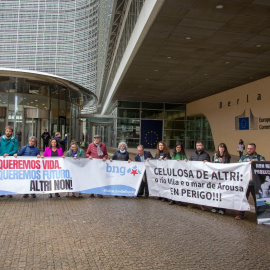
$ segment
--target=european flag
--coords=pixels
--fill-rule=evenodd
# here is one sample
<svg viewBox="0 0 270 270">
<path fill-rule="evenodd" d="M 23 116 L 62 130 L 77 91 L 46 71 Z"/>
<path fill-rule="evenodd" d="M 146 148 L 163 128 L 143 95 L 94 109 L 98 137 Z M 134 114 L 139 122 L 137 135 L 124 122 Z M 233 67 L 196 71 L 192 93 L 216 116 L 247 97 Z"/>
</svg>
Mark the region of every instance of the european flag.
<svg viewBox="0 0 270 270">
<path fill-rule="evenodd" d="M 249 130 L 249 117 L 242 117 L 244 118 L 239 118 L 239 130 Z"/>
</svg>

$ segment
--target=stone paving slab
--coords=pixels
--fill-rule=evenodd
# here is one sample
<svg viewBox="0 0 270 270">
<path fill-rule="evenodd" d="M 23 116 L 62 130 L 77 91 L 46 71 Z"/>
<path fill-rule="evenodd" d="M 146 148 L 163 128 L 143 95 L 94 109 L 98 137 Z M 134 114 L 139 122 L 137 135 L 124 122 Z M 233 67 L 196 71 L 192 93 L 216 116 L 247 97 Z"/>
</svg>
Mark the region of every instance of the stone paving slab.
<svg viewBox="0 0 270 270">
<path fill-rule="evenodd" d="M 0 242 L 1 246 L 0 255 L 0 269 L 269 269 L 270 261 L 269 237 L 270 233 L 270 226 L 256 224 L 256 218 L 254 213 L 247 213 L 245 220 L 234 220 L 235 211 L 230 211 L 224 216 L 205 211 L 175 205 L 171 206 L 155 199 L 131 198 L 117 198 L 106 195 L 103 199 L 97 198 L 91 198 L 86 194 L 81 198 L 65 197 L 61 193 L 62 197 L 49 199 L 46 195 L 38 195 L 36 199 L 31 198 L 23 199 L 21 195 L 17 195 L 12 198 L 5 197 L 0 199 Z"/>
</svg>

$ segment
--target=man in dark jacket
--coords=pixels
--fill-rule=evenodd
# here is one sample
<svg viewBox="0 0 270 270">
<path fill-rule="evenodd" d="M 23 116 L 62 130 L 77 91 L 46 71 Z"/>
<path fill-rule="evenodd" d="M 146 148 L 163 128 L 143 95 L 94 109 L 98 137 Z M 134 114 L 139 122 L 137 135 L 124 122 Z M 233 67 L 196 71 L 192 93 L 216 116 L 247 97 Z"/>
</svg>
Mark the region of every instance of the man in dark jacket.
<svg viewBox="0 0 270 270">
<path fill-rule="evenodd" d="M 144 162 L 145 160 L 149 160 L 153 158 L 150 152 L 151 151 L 145 151 L 143 145 L 140 145 L 137 147 L 138 153 L 135 157 L 135 161 L 140 162 Z M 149 193 L 147 180 L 146 173 L 144 174 L 145 180 L 146 181 L 142 181 L 142 182 L 138 195 L 139 196 L 143 195 L 143 192 L 145 188 L 145 198 L 147 198 L 149 197 Z"/>
<path fill-rule="evenodd" d="M 40 158 L 40 150 L 35 146 L 37 142 L 37 138 L 34 136 L 30 136 L 28 141 L 28 145 L 22 147 L 21 150 L 17 153 L 13 155 L 16 159 L 17 157 L 18 156 L 37 156 L 35 157 Z M 28 198 L 29 196 L 28 194 L 24 194 L 23 196 L 24 198 Z M 31 194 L 32 198 L 36 198 L 36 196 L 35 194 Z"/>
<path fill-rule="evenodd" d="M 47 130 L 46 128 L 44 131 L 44 132 L 41 137 L 42 137 L 43 141 L 43 150 L 45 150 L 46 146 L 47 148 L 49 143 L 50 137 L 50 135 L 48 131 Z"/>
<path fill-rule="evenodd" d="M 67 134 L 65 134 L 65 136 L 62 140 L 61 138 L 61 134 L 58 132 L 56 132 L 55 135 L 55 137 L 54 137 L 59 143 L 64 153 L 65 151 L 65 146 L 67 138 Z"/>
<path fill-rule="evenodd" d="M 204 146 L 202 142 L 201 141 L 197 141 L 196 144 L 196 151 L 193 153 L 192 154 L 190 158 L 190 161 L 197 161 L 210 162 L 210 157 L 208 153 L 204 151 Z M 200 205 L 201 210 L 206 210 L 204 206 Z M 197 205 L 194 205 L 190 204 L 189 207 L 191 208 Z"/>
<path fill-rule="evenodd" d="M 196 151 L 193 153 L 192 154 L 190 158 L 190 161 L 199 161 L 210 162 L 210 157 L 208 153 L 204 151 L 204 146 L 202 142 L 201 141 L 197 141 L 199 142 L 196 142 Z"/>
</svg>

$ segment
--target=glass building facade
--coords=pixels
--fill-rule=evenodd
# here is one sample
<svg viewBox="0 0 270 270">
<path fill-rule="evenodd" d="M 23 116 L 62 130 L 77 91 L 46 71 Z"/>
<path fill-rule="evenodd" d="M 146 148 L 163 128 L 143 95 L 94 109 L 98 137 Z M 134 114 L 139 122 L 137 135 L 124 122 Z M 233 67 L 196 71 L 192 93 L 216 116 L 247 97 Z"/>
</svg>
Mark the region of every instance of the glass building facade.
<svg viewBox="0 0 270 270">
<path fill-rule="evenodd" d="M 79 115 L 81 110 L 84 105 L 90 105 L 96 102 L 96 97 L 87 90 L 78 85 L 57 76 L 51 76 L 44 74 L 33 72 L 24 72 L 20 70 L 0 70 L 0 133 L 4 135 L 4 129 L 6 125 L 14 126 L 14 134 L 17 138 L 20 146 L 27 144 L 29 136 L 35 136 L 39 139 L 37 143 L 38 147 L 42 146 L 41 134 L 47 129 L 52 134 L 57 131 L 64 135 L 66 132 L 68 135 L 68 139 L 75 139 L 79 142 L 82 138 L 82 134 L 79 119 Z"/>
<path fill-rule="evenodd" d="M 6 0 L 0 0 L 0 20 L 1 24 L 0 31 L 0 66 L 8 68 L 13 68 L 39 71 L 60 76 L 78 84 L 95 93 L 96 87 L 97 63 L 98 21 L 98 14 L 99 0 L 48 0 L 40 1 L 18 0 L 14 1 Z"/>
<path fill-rule="evenodd" d="M 69 139 L 81 140 L 83 136 L 81 130 L 79 115 L 82 110 L 91 111 L 97 100 L 95 95 L 97 80 L 98 31 L 99 23 L 99 0 L 46 0 L 42 1 L 36 0 L 2 0 L 0 4 L 0 91 L 1 95 L 0 102 L 0 133 L 3 134 L 5 125 L 14 125 L 14 132 L 19 141 L 20 146 L 27 143 L 27 138 L 31 135 L 38 136 L 38 146 L 41 146 L 41 135 L 45 128 L 52 134 L 59 130 L 63 136 L 66 132 Z"/>
<path fill-rule="evenodd" d="M 159 103 L 139 102 L 118 101 L 116 110 L 117 112 L 117 126 L 115 127 L 116 133 L 116 142 L 124 141 L 131 147 L 135 147 L 142 143 L 147 148 L 156 148 L 156 142 L 163 140 L 171 148 L 173 148 L 177 142 L 182 142 L 187 149 L 194 149 L 197 141 L 203 141 L 206 149 L 213 150 L 214 146 L 211 129 L 206 117 L 202 116 L 190 117 L 186 117 L 186 104 L 180 104 Z M 153 135 L 150 134 L 152 131 Z"/>
<path fill-rule="evenodd" d="M 107 117 L 101 119 L 93 114 L 92 117 L 82 119 L 83 125 L 84 141 L 86 145 L 92 141 L 93 137 L 96 133 L 101 134 L 104 142 L 109 146 L 116 147 L 121 142 L 126 142 L 128 146 L 134 148 L 141 144 L 146 148 L 156 148 L 156 144 L 160 141 L 165 141 L 170 148 L 173 148 L 177 142 L 183 143 L 186 149 L 195 149 L 196 141 L 203 141 L 206 150 L 214 150 L 214 144 L 211 129 L 207 118 L 201 115 L 200 116 L 186 117 L 186 104 L 180 104 L 158 103 L 141 102 L 117 101 L 112 108 L 110 113 Z"/>
</svg>

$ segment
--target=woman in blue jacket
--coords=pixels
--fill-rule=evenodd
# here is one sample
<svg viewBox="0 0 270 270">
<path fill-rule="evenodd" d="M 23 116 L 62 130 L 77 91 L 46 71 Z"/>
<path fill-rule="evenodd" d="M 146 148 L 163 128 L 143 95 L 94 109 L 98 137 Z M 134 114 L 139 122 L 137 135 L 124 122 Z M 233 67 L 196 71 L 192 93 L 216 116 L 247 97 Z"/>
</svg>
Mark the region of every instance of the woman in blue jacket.
<svg viewBox="0 0 270 270">
<path fill-rule="evenodd" d="M 35 157 L 40 158 L 40 151 L 35 145 L 37 141 L 37 138 L 35 136 L 31 136 L 30 138 L 29 136 L 28 144 L 22 147 L 20 151 L 16 154 L 12 155 L 16 158 L 18 157 L 16 156 L 37 156 Z M 24 198 L 28 198 L 29 196 L 28 194 L 24 194 L 23 196 Z M 36 196 L 35 194 L 31 194 L 32 197 L 35 198 L 36 198 Z"/>
</svg>

